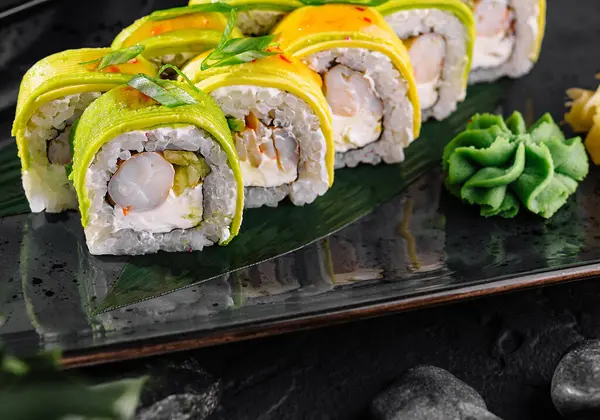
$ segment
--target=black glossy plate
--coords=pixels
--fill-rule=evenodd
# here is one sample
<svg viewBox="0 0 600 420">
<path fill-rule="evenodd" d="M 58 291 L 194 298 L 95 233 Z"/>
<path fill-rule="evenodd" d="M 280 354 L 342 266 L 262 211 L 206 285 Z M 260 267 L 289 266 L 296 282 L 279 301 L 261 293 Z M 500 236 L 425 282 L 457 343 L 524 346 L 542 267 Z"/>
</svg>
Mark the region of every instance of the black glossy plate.
<svg viewBox="0 0 600 420">
<path fill-rule="evenodd" d="M 0 340 L 21 355 L 43 348 L 62 347 L 66 366 L 98 363 L 273 334 L 519 288 L 600 274 L 600 222 L 596 220 L 600 171 L 595 167 L 571 201 L 550 221 L 524 214 L 513 220 L 479 218 L 476 209 L 466 207 L 443 191 L 437 160 L 443 146 L 464 123 L 470 112 L 496 110 L 508 114 L 517 108 L 532 120 L 549 111 L 559 121 L 564 111 L 564 90 L 572 86 L 593 87 L 600 60 L 593 54 L 600 31 L 596 23 L 596 0 L 579 0 L 576 7 L 568 0 L 551 0 L 548 12 L 548 30 L 541 61 L 530 75 L 520 80 L 475 87 L 454 118 L 444 123 L 426 123 L 423 137 L 409 148 L 407 164 L 340 170 L 333 191 L 312 205 L 300 209 L 288 207 L 247 211 L 243 234 L 227 248 L 216 248 L 205 253 L 161 255 L 131 259 L 90 256 L 87 252 L 76 212 L 55 216 L 24 213 L 14 142 L 9 136 L 20 76 L 39 58 L 62 49 L 106 45 L 123 26 L 155 9 L 183 4 L 169 1 L 85 2 L 55 0 L 12 14 L 1 21 L 0 72 L 0 198 L 5 217 L 0 219 L 0 299 L 5 324 L 0 328 Z M 185 289 L 136 304 L 131 303 L 190 285 Z"/>
</svg>

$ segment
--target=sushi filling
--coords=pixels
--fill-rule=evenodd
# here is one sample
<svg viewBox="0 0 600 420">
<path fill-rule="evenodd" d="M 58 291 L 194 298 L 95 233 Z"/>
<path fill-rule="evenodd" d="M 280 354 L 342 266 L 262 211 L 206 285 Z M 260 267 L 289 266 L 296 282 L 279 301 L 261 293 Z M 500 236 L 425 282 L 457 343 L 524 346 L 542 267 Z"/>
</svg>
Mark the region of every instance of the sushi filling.
<svg viewBox="0 0 600 420">
<path fill-rule="evenodd" d="M 409 50 L 409 54 L 414 71 L 421 108 L 426 110 L 432 107 L 437 103 L 439 96 L 439 88 L 441 84 L 442 74 L 446 52 L 446 43 L 443 37 L 436 33 L 432 32 L 414 37 L 405 42 Z"/>
<path fill-rule="evenodd" d="M 336 157 L 335 167 L 353 167 L 361 163 L 379 164 L 382 160 L 388 163 L 396 163 L 404 160 L 404 150 L 414 139 L 414 108 L 408 96 L 408 85 L 398 70 L 387 56 L 378 52 L 360 48 L 335 48 L 318 52 L 303 59 L 304 63 L 321 75 L 325 94 L 332 111 Z"/>
<path fill-rule="evenodd" d="M 432 116 L 439 120 L 447 118 L 456 108 L 458 102 L 464 100 L 466 93 L 464 79 L 469 63 L 468 45 L 470 41 L 470 36 L 463 22 L 453 12 L 434 8 L 424 9 L 416 7 L 397 11 L 386 16 L 386 20 L 407 47 L 415 75 L 415 81 L 422 111 L 422 121 L 426 120 Z"/>
<path fill-rule="evenodd" d="M 515 26 L 516 22 L 516 16 L 514 11 L 510 6 L 508 0 L 477 0 L 474 12 L 475 14 L 477 35 L 474 50 L 472 68 L 475 69 L 497 67 L 505 63 L 510 59 L 516 44 Z"/>
<path fill-rule="evenodd" d="M 240 166 L 245 186 L 266 188 L 279 186 L 297 181 L 298 175 L 299 151 L 297 139 L 292 131 L 273 125 L 267 125 L 258 119 L 258 118 L 251 110 L 244 120 L 244 129 L 234 133 L 235 144 L 240 160 Z"/>
<path fill-rule="evenodd" d="M 85 228 L 88 246 L 93 254 L 139 254 L 155 252 L 160 250 L 171 251 L 199 250 L 230 237 L 230 228 L 236 209 L 237 183 L 228 162 L 229 158 L 216 140 L 203 130 L 191 125 L 180 125 L 173 127 L 159 127 L 146 131 L 133 131 L 121 134 L 102 146 L 86 173 L 85 183 L 89 201 L 89 220 Z"/>
<path fill-rule="evenodd" d="M 373 80 L 363 72 L 357 72 L 344 65 L 337 64 L 322 75 L 324 92 L 332 111 L 334 136 L 336 151 L 345 152 L 351 149 L 358 149 L 378 140 L 381 134 L 383 119 L 383 105 L 375 90 Z"/>
<path fill-rule="evenodd" d="M 326 141 L 319 119 L 308 103 L 291 93 L 275 88 L 250 85 L 232 85 L 217 88 L 210 93 L 230 121 L 235 121 L 236 125 L 233 135 L 240 162 L 245 191 L 245 205 L 248 207 L 275 206 L 288 196 L 294 205 L 302 205 L 313 202 L 317 197 L 324 194 L 329 188 L 329 177 L 325 160 L 327 148 Z"/>
<path fill-rule="evenodd" d="M 202 186 L 203 180 L 210 173 L 210 169 L 203 158 L 192 152 L 166 150 L 162 152 L 145 152 L 132 154 L 129 159 L 119 162 L 117 171 L 113 174 L 108 184 L 107 201 L 114 206 L 117 226 L 124 229 L 128 228 L 141 231 L 157 232 L 169 232 L 175 229 L 187 229 L 197 226 L 202 221 L 203 211 L 203 199 Z"/>
</svg>

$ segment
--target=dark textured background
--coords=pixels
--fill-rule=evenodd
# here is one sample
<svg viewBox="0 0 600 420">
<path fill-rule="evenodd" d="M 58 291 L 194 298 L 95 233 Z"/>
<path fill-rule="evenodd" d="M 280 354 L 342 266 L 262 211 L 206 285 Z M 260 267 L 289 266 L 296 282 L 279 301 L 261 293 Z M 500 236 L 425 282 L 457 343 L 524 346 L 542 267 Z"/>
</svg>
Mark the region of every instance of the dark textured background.
<svg viewBox="0 0 600 420">
<path fill-rule="evenodd" d="M 450 371 L 480 392 L 493 412 L 506 420 L 559 418 L 552 406 L 549 393 L 552 372 L 563 351 L 578 339 L 598 337 L 600 329 L 600 282 L 591 280 L 408 313 L 307 332 L 153 358 L 78 370 L 99 380 L 149 373 L 152 379 L 144 394 L 140 418 L 174 418 L 176 413 L 188 412 L 188 418 L 207 419 L 363 419 L 372 398 L 409 367 L 420 363 L 434 364 Z M 577 85 L 594 87 L 593 73 L 600 71 L 598 53 L 590 47 L 600 38 L 600 5 L 597 0 L 549 0 L 548 31 L 540 64 L 529 77 L 516 82 L 522 96 L 517 102 L 543 88 L 547 102 L 534 104 L 536 116 L 548 109 L 558 118 L 562 106 L 564 88 Z M 49 30 L 44 44 L 35 49 L 51 54 L 58 42 L 66 47 L 103 45 L 128 21 L 109 26 L 98 24 L 113 6 L 146 13 L 154 8 L 184 3 L 173 1 L 124 1 L 86 2 L 89 13 L 84 15 L 72 8 L 79 1 L 57 0 L 59 13 L 55 16 L 50 12 L 26 24 L 15 23 L 22 36 L 6 41 L 0 52 L 0 77 L 5 81 L 0 87 L 2 125 L 12 118 L 17 82 L 26 67 L 15 69 L 9 65 L 16 56 L 31 64 L 39 58 L 40 52 L 28 54 L 28 43 L 36 43 L 35 32 Z M 0 10 L 14 1 L 0 2 Z"/>
<path fill-rule="evenodd" d="M 152 358 L 78 370 L 97 379 L 110 379 L 149 373 L 153 378 L 144 392 L 141 418 L 169 418 L 182 407 L 188 406 L 196 419 L 364 419 L 371 400 L 404 371 L 417 364 L 432 364 L 448 370 L 480 392 L 493 412 L 505 420 L 545 420 L 560 419 L 550 400 L 550 379 L 563 351 L 576 341 L 600 336 L 600 280 L 589 280 L 482 299 L 300 333 Z M 153 417 L 162 410 L 165 417 Z"/>
</svg>

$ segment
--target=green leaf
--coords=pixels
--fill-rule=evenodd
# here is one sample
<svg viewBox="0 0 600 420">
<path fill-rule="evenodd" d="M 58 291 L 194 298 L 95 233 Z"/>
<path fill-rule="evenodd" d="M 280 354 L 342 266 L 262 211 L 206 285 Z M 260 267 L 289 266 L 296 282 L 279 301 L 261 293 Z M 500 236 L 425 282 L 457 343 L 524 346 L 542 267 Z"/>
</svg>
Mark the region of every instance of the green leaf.
<svg viewBox="0 0 600 420">
<path fill-rule="evenodd" d="M 245 127 L 245 123 L 243 120 L 237 119 L 231 117 L 227 117 L 227 122 L 229 127 L 231 131 L 238 132 L 243 131 Z"/>
<path fill-rule="evenodd" d="M 384 202 L 394 197 L 430 169 L 438 165 L 444 147 L 449 140 L 463 129 L 465 121 L 475 112 L 493 111 L 510 81 L 504 81 L 489 85 L 471 86 L 466 101 L 461 104 L 454 115 L 442 122 L 432 121 L 424 124 L 421 137 L 406 150 L 406 161 L 400 164 L 371 166 L 365 165 L 336 171 L 335 183 L 330 191 L 310 205 L 298 207 L 283 203 L 276 208 L 247 209 L 240 234 L 226 247 L 215 246 L 206 248 L 201 252 L 185 253 L 164 253 L 130 258 L 113 287 L 95 309 L 96 314 L 128 305 L 222 275 L 298 249 L 329 235 L 368 214 Z M 311 220 L 311 229 L 306 228 L 306 220 Z"/>
<path fill-rule="evenodd" d="M 277 52 L 273 52 L 265 51 L 268 47 L 273 45 L 274 35 L 268 35 L 260 37 L 250 38 L 240 38 L 230 39 L 237 17 L 235 10 L 231 10 L 230 17 L 228 21 L 222 37 L 217 47 L 205 58 L 201 64 L 201 70 L 206 70 L 213 67 L 241 64 L 277 54 Z"/>
<path fill-rule="evenodd" d="M 21 419 L 25 420 L 70 418 L 123 420 L 132 418 L 138 403 L 141 390 L 146 378 L 120 381 L 95 387 L 88 387 L 74 382 L 40 383 L 32 382 L 24 386 L 8 391 L 0 391 L 0 418 L 7 419 Z"/>
<path fill-rule="evenodd" d="M 131 419 L 135 413 L 142 387 L 147 378 L 128 379 L 94 386 L 89 386 L 73 378 L 59 367 L 60 353 L 56 351 L 41 353 L 28 359 L 19 359 L 0 350 L 0 418 L 30 420 L 43 419 L 59 419 L 69 417 L 85 419 Z"/>
<path fill-rule="evenodd" d="M 169 9 L 156 11 L 149 15 L 148 19 L 152 21 L 157 21 L 171 19 L 186 15 L 198 13 L 206 13 L 215 12 L 226 13 L 233 10 L 232 6 L 219 2 L 213 2 L 213 3 L 180 7 Z"/>
<path fill-rule="evenodd" d="M 109 66 L 114 65 L 123 64 L 136 57 L 144 51 L 145 47 L 142 45 L 136 45 L 117 50 L 107 54 L 101 58 L 96 70 L 101 70 Z"/>
<path fill-rule="evenodd" d="M 141 73 L 129 80 L 127 84 L 132 87 L 155 100 L 161 104 L 170 108 L 172 108 L 184 105 L 191 105 L 197 103 L 196 99 L 187 92 L 175 84 L 170 81 L 154 78 Z"/>
</svg>

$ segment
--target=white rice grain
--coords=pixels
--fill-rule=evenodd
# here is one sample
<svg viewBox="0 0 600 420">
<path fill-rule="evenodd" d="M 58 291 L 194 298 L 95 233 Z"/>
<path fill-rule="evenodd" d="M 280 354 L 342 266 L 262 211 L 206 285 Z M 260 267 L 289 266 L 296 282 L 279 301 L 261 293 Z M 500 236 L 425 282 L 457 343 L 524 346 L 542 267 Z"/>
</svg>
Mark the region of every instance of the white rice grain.
<svg viewBox="0 0 600 420">
<path fill-rule="evenodd" d="M 57 213 L 70 209 L 77 209 L 77 199 L 75 191 L 67 176 L 64 165 L 52 164 L 48 161 L 47 148 L 47 142 L 57 137 L 63 132 L 69 132 L 72 124 L 94 100 L 100 96 L 100 92 L 85 92 L 66 96 L 49 102 L 36 110 L 28 122 L 24 135 L 27 146 L 25 159 L 29 159 L 29 168 L 22 175 L 23 186 L 32 212 L 42 212 Z"/>
<path fill-rule="evenodd" d="M 401 40 L 433 32 L 442 36 L 445 42 L 446 48 L 441 77 L 438 87 L 439 98 L 433 107 L 423 110 L 422 117 L 423 121 L 431 117 L 441 120 L 446 118 L 456 110 L 458 102 L 462 102 L 466 95 L 466 84 L 464 80 L 465 71 L 468 64 L 467 44 L 468 40 L 468 34 L 462 22 L 454 14 L 438 9 L 410 9 L 396 12 L 385 17 L 387 21 Z"/>
<path fill-rule="evenodd" d="M 383 161 L 387 163 L 396 163 L 404 161 L 404 150 L 414 139 L 414 108 L 408 97 L 408 88 L 406 82 L 387 56 L 379 52 L 360 48 L 334 48 L 313 54 L 303 59 L 308 66 L 315 71 L 322 74 L 336 64 L 342 64 L 356 71 L 361 72 L 374 81 L 375 91 L 383 103 L 383 129 L 381 137 L 376 141 L 362 148 L 348 151 L 344 153 L 336 153 L 336 168 L 347 166 L 354 167 L 361 163 L 377 164 Z"/>
<path fill-rule="evenodd" d="M 537 48 L 537 37 L 540 29 L 538 23 L 538 18 L 541 12 L 538 0 L 510 0 L 510 7 L 514 10 L 516 18 L 516 24 L 515 28 L 516 38 L 514 49 L 508 61 L 501 65 L 493 68 L 480 68 L 471 72 L 468 83 L 490 82 L 505 76 L 513 78 L 519 78 L 530 72 L 534 64 L 532 60 Z"/>
<path fill-rule="evenodd" d="M 146 131 L 133 131 L 118 136 L 103 146 L 88 169 L 85 183 L 91 203 L 89 210 L 88 223 L 85 230 L 88 247 L 92 254 L 133 255 L 137 254 L 154 253 L 160 250 L 169 251 L 180 251 L 199 250 L 230 237 L 230 226 L 235 213 L 237 194 L 236 183 L 225 152 L 207 132 L 194 126 L 176 127 L 161 127 Z M 203 185 L 203 220 L 200 226 L 190 229 L 176 229 L 167 233 L 153 233 L 128 229 L 119 229 L 114 209 L 105 199 L 110 178 L 117 171 L 117 159 L 125 159 L 131 156 L 131 151 L 163 151 L 168 149 L 192 151 L 200 153 L 211 168 L 211 172 L 205 179 Z"/>
<path fill-rule="evenodd" d="M 279 89 L 246 85 L 233 85 L 216 89 L 211 94 L 226 116 L 238 119 L 244 119 L 251 111 L 262 121 L 292 132 L 298 142 L 299 150 L 298 177 L 294 183 L 269 188 L 253 187 L 245 188 L 246 207 L 260 207 L 264 205 L 274 207 L 288 195 L 294 205 L 304 205 L 312 202 L 319 196 L 323 195 L 329 189 L 329 179 L 325 159 L 327 149 L 325 138 L 320 126 L 320 122 L 318 117 L 306 102 L 292 94 Z"/>
<path fill-rule="evenodd" d="M 260 36 L 268 34 L 273 28 L 286 14 L 285 12 L 262 10 L 249 10 L 247 11 L 240 11 L 238 14 L 237 27 L 241 30 L 244 35 L 251 36 Z"/>
</svg>

